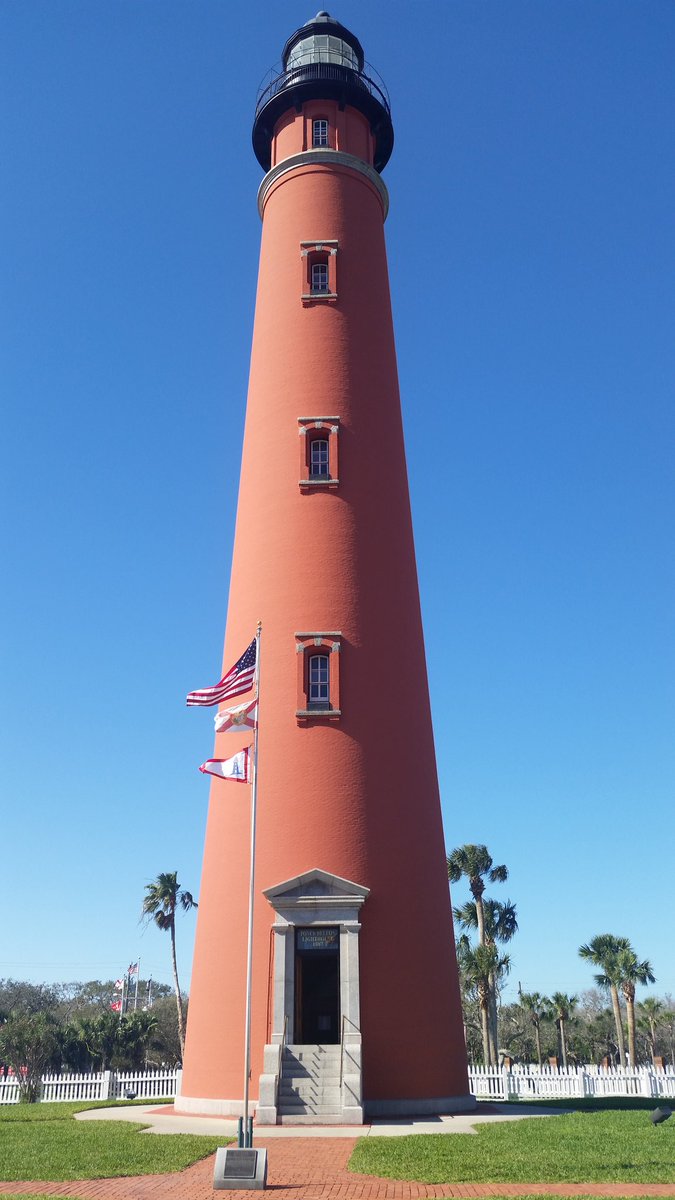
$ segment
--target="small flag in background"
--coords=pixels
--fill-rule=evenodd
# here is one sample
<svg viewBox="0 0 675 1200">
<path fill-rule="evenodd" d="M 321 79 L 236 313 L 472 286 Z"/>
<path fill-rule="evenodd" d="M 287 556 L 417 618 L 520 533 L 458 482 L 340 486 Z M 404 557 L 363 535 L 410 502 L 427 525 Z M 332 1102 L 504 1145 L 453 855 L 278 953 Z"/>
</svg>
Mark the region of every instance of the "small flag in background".
<svg viewBox="0 0 675 1200">
<path fill-rule="evenodd" d="M 110 1009 L 115 1012 L 121 1012 L 122 1004 L 122 1000 L 113 1001 L 110 1005 Z"/>
<path fill-rule="evenodd" d="M 124 979 L 120 978 L 115 981 L 114 986 L 114 990 L 118 991 L 123 990 L 124 986 Z"/>
<path fill-rule="evenodd" d="M 136 974 L 138 971 L 138 962 L 129 965 L 127 972 L 128 975 Z"/>
<path fill-rule="evenodd" d="M 197 690 L 189 693 L 186 702 L 188 706 L 212 706 L 220 703 L 225 700 L 245 693 L 252 687 L 255 675 L 257 641 L 255 637 L 243 654 L 217 685 L 206 689 Z"/>
<path fill-rule="evenodd" d="M 255 729 L 257 718 L 257 698 L 249 703 L 235 708 L 221 710 L 216 713 L 214 718 L 215 732 L 236 732 L 240 730 Z"/>
<path fill-rule="evenodd" d="M 220 778 L 237 782 L 247 783 L 251 782 L 250 747 L 248 747 L 227 760 L 213 759 L 206 760 L 198 769 L 203 773 L 207 773 Z"/>
</svg>

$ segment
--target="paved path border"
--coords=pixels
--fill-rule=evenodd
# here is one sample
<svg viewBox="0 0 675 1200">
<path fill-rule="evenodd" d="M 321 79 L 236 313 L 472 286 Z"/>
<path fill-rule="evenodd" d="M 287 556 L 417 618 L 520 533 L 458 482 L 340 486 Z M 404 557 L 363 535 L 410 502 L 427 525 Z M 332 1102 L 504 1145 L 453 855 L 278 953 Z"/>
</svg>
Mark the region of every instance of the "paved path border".
<svg viewBox="0 0 675 1200">
<path fill-rule="evenodd" d="M 353 1135 L 337 1140 L 325 1137 L 258 1138 L 256 1144 L 269 1151 L 268 1189 L 274 1192 L 274 1200 L 426 1200 L 446 1198 L 547 1195 L 573 1197 L 588 1195 L 603 1197 L 675 1197 L 675 1184 L 571 1183 L 511 1183 L 507 1184 L 463 1183 L 430 1184 L 390 1180 L 349 1172 L 347 1164 L 358 1139 Z M 61 1183 L 45 1182 L 0 1182 L 0 1193 L 41 1193 L 57 1197 L 78 1197 L 84 1200 L 213 1200 L 213 1155 L 183 1171 L 167 1175 L 153 1175 Z M 261 1193 L 248 1190 L 227 1192 L 231 1200 L 259 1200 Z"/>
<path fill-rule="evenodd" d="M 301 1138 L 353 1138 L 372 1136 L 398 1137 L 413 1134 L 477 1134 L 475 1126 L 487 1123 L 527 1119 L 534 1117 L 559 1116 L 566 1110 L 546 1108 L 529 1109 L 519 1105 L 495 1103 L 481 1105 L 480 1109 L 467 1113 L 450 1114 L 431 1117 L 378 1119 L 365 1126 L 342 1125 L 328 1126 L 288 1125 L 256 1127 L 254 1139 Z M 93 1109 L 74 1114 L 77 1121 L 120 1121 L 141 1122 L 149 1127 L 146 1132 L 157 1134 L 191 1133 L 225 1138 L 237 1136 L 237 1120 L 197 1114 L 176 1113 L 173 1105 L 149 1104 Z"/>
</svg>

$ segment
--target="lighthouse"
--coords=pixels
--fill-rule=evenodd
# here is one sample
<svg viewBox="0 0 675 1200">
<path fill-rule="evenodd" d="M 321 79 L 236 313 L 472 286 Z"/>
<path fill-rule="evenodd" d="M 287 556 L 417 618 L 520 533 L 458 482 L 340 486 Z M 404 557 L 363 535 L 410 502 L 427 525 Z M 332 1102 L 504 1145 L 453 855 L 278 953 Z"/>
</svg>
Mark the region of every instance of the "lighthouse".
<svg viewBox="0 0 675 1200">
<path fill-rule="evenodd" d="M 367 66 L 359 39 L 326 12 L 320 12 L 286 41 L 279 70 L 259 95 L 253 127 L 253 149 L 264 172 L 258 195 L 262 237 L 247 407 L 224 653 L 224 670 L 239 658 L 260 623 L 257 821 L 251 1000 L 250 1094 L 258 1122 L 359 1123 L 376 1116 L 451 1112 L 474 1106 L 469 1090 L 410 509 L 384 234 L 389 198 L 381 173 L 393 150 L 393 127 L 387 90 Z M 250 844 L 249 786 L 211 780 L 182 1086 L 176 1109 L 233 1116 L 242 1113 Z M 216 735 L 215 755 L 221 759 L 251 741 L 246 732 Z"/>
</svg>

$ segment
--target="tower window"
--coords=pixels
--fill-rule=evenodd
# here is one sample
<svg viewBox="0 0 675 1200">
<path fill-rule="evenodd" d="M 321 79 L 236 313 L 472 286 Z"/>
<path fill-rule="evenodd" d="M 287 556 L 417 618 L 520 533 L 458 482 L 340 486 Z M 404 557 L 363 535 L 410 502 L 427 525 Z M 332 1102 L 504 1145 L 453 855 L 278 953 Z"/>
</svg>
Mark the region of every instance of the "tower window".
<svg viewBox="0 0 675 1200">
<path fill-rule="evenodd" d="M 329 272 L 327 259 L 323 259 L 312 263 L 311 272 L 311 290 L 312 294 L 329 293 Z"/>
<path fill-rule="evenodd" d="M 341 719 L 340 688 L 341 631 L 310 631 L 295 634 L 295 644 L 297 664 L 297 701 L 296 718 L 300 724 L 320 722 L 335 722 Z"/>
<path fill-rule="evenodd" d="M 313 138 L 312 143 L 314 147 L 328 146 L 328 119 L 315 119 L 313 122 Z"/>
<path fill-rule="evenodd" d="M 298 417 L 299 433 L 299 486 L 307 493 L 318 490 L 333 490 L 339 486 L 338 440 L 340 420 L 339 416 Z"/>
<path fill-rule="evenodd" d="M 325 654 L 310 655 L 308 667 L 309 674 L 308 683 L 308 708 L 317 710 L 328 709 L 330 705 L 329 656 Z"/>
<path fill-rule="evenodd" d="M 314 479 L 321 478 L 328 478 L 329 474 L 329 444 L 327 439 L 317 438 L 310 441 L 310 478 Z"/>
<path fill-rule="evenodd" d="M 333 302 L 337 300 L 337 265 L 338 244 L 336 239 L 303 241 L 300 243 L 301 273 L 301 299 L 304 304 Z"/>
</svg>

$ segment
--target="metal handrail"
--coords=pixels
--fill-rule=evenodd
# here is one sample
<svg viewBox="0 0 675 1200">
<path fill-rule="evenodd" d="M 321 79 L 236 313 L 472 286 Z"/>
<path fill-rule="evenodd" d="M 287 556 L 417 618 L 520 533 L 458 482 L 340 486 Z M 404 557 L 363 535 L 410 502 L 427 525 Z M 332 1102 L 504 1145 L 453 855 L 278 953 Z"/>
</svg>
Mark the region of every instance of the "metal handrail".
<svg viewBox="0 0 675 1200">
<path fill-rule="evenodd" d="M 341 1048 L 340 1071 L 340 1089 L 342 1089 L 343 1079 L 344 1056 L 345 1038 L 345 1029 L 346 1015 L 342 1014 L 341 1035 Z"/>
<path fill-rule="evenodd" d="M 287 1036 L 288 1014 L 285 1014 L 282 1034 L 282 1038 L 280 1050 L 280 1058 L 279 1085 L 280 1087 L 283 1076 L 283 1054 Z"/>
<path fill-rule="evenodd" d="M 338 64 L 326 62 L 319 62 L 292 67 L 275 75 L 270 82 L 259 91 L 256 104 L 255 119 L 266 104 L 278 93 L 297 84 L 319 80 L 335 80 L 357 86 L 366 91 L 381 103 L 390 117 L 392 115 L 387 91 L 368 75 Z"/>
</svg>

